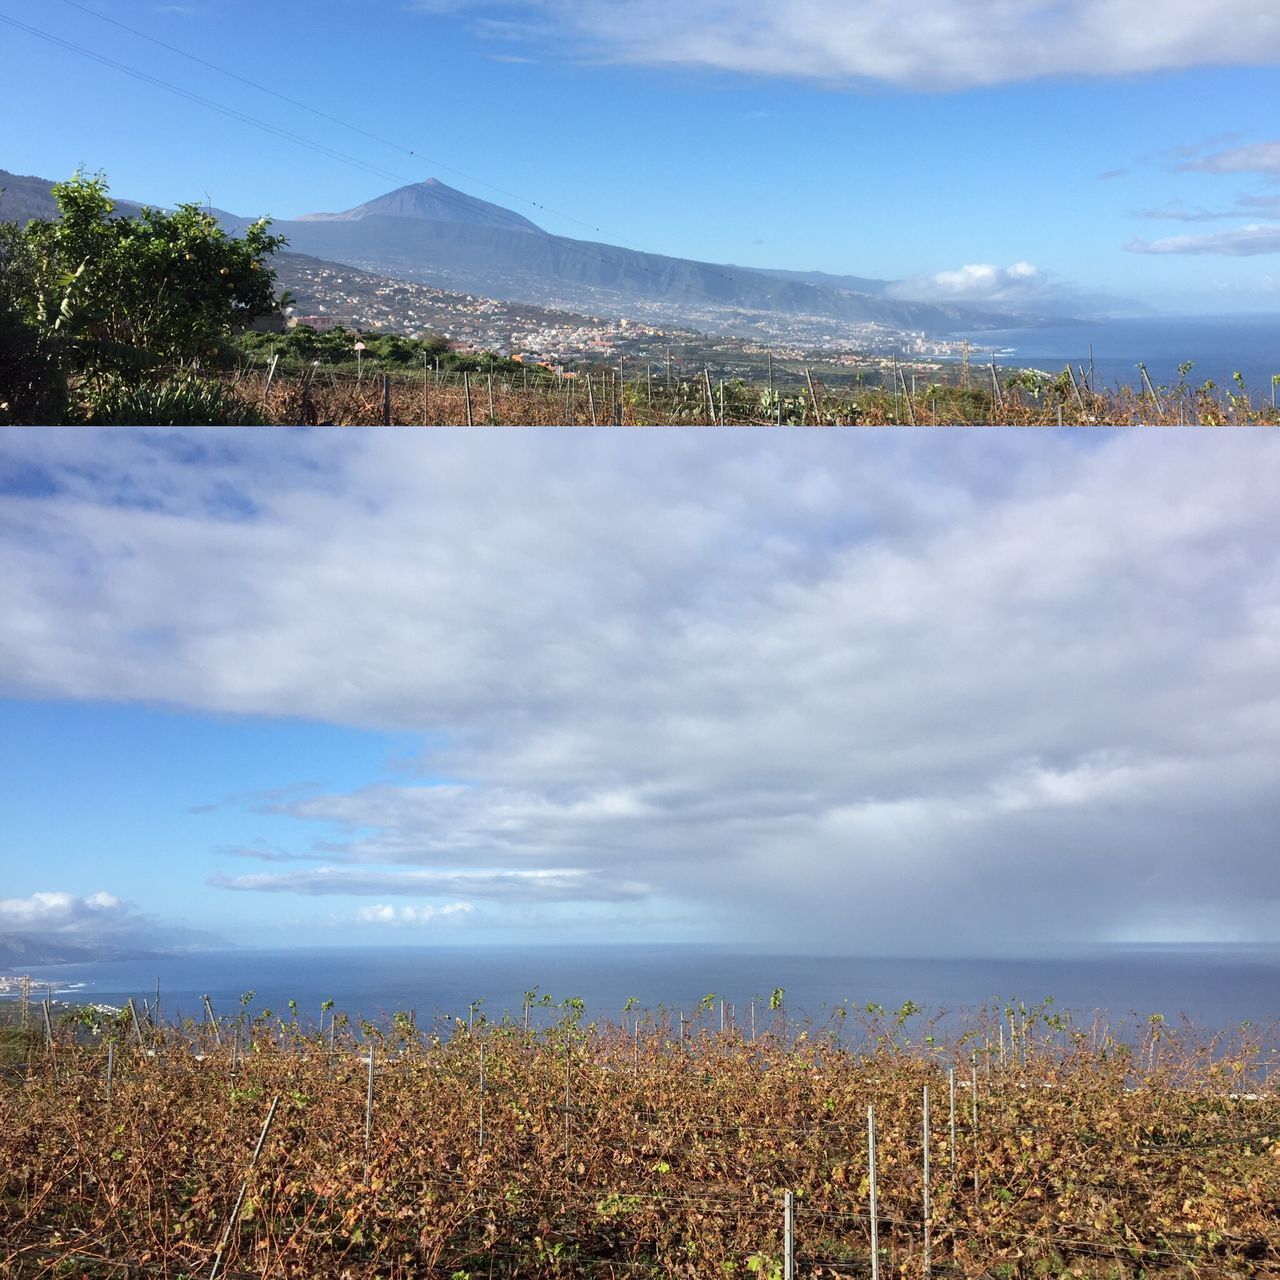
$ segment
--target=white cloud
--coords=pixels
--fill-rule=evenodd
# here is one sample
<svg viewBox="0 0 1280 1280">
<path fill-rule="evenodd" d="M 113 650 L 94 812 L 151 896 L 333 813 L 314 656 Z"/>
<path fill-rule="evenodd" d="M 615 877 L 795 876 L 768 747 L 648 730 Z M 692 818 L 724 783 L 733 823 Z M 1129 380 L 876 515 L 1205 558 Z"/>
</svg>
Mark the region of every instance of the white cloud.
<svg viewBox="0 0 1280 1280">
<path fill-rule="evenodd" d="M 1255 173 L 1280 175 L 1280 141 L 1266 141 L 1257 143 L 1247 144 L 1219 151 L 1187 161 L 1177 167 L 1181 169 L 1223 174 L 1244 173 Z"/>
<path fill-rule="evenodd" d="M 1185 235 L 1149 240 L 1136 237 L 1125 246 L 1129 251 L 1146 254 L 1252 256 L 1280 252 L 1280 223 L 1256 224 L 1200 235 Z"/>
<path fill-rule="evenodd" d="M 97 892 L 84 898 L 65 892 L 36 892 L 26 898 L 0 899 L 0 931 L 69 933 L 90 930 L 97 931 L 103 928 L 124 923 L 130 913 L 129 908 L 109 893 Z"/>
<path fill-rule="evenodd" d="M 648 887 L 635 880 L 614 878 L 590 870 L 551 868 L 452 873 L 420 870 L 377 872 L 327 866 L 309 870 L 277 874 L 262 873 L 234 876 L 216 875 L 208 882 L 218 888 L 258 892 L 280 892 L 308 895 L 465 895 L 514 904 L 548 901 L 623 901 L 645 896 Z"/>
<path fill-rule="evenodd" d="M 801 77 L 839 84 L 883 83 L 927 90 L 943 90 L 1055 77 L 1121 75 L 1209 65 L 1268 65 L 1280 60 L 1280 14 L 1255 0 L 1227 0 L 1208 8 L 1199 0 L 998 0 L 979 9 L 969 0 L 682 0 L 529 0 L 521 8 L 541 20 L 543 36 L 560 44 L 575 37 L 589 57 L 627 62 L 708 67 L 756 75 Z M 531 37 L 527 20 L 510 26 L 524 43 Z M 495 6 L 471 4 L 473 12 Z"/>
<path fill-rule="evenodd" d="M 888 296 L 908 300 L 924 300 L 944 302 L 962 302 L 1020 304 L 1043 300 L 1053 291 L 1053 285 L 1045 273 L 1031 263 L 1017 262 L 1008 267 L 986 264 L 968 264 L 957 269 L 916 276 L 893 284 L 885 291 Z"/>
<path fill-rule="evenodd" d="M 273 842 L 247 849 L 324 858 L 218 880 L 241 893 L 360 895 L 381 906 L 412 898 L 484 904 L 486 922 L 525 907 L 640 919 L 671 911 L 775 944 L 906 950 L 1089 936 L 1195 918 L 1274 938 L 1280 867 L 1274 856 L 1280 762 L 1279 438 L 1273 434 L 501 433 L 6 433 L 0 440 L 0 549 L 7 624 L 0 632 L 0 681 L 12 695 L 156 702 L 218 714 L 292 717 L 421 734 L 419 772 L 394 783 L 276 795 L 267 804 Z M 281 850 L 280 819 L 296 822 L 298 837 Z"/>
<path fill-rule="evenodd" d="M 395 927 L 418 926 L 442 923 L 458 923 L 476 910 L 473 904 L 466 902 L 456 902 L 441 906 L 425 905 L 421 906 L 380 904 L 358 908 L 356 916 L 359 923 L 386 925 Z"/>
</svg>

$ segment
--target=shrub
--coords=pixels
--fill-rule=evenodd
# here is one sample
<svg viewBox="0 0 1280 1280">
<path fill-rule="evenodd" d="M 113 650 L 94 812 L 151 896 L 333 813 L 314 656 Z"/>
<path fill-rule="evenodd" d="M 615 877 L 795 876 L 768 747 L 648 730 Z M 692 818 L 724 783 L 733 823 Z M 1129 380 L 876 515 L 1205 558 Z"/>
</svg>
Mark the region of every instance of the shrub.
<svg viewBox="0 0 1280 1280">
<path fill-rule="evenodd" d="M 134 386 L 114 380 L 101 390 L 96 390 L 85 406 L 85 419 L 93 424 L 146 426 L 151 425 L 191 426 L 196 425 L 263 425 L 267 421 L 259 409 L 242 398 L 226 384 L 191 374 L 179 374 L 161 381 Z"/>
</svg>

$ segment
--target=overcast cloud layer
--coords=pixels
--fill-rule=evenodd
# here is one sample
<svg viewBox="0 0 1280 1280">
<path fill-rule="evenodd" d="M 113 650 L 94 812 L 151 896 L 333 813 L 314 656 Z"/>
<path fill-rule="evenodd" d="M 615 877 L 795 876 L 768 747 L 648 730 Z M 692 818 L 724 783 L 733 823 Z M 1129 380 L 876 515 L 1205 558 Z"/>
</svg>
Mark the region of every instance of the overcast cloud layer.
<svg viewBox="0 0 1280 1280">
<path fill-rule="evenodd" d="M 317 858 L 250 874 L 234 859 L 213 883 L 239 894 L 348 895 L 369 921 L 449 920 L 456 933 L 486 914 L 538 903 L 622 922 L 673 909 L 742 944 L 922 952 L 1108 938 L 1277 938 L 1280 816 L 1280 437 L 1259 433 L 438 433 L 4 434 L 8 492 L 0 504 L 0 557 L 8 618 L 0 637 L 2 687 L 16 696 L 161 702 L 230 715 L 286 716 L 423 733 L 420 775 L 343 792 L 279 798 L 271 810 L 298 820 L 294 853 Z"/>
<path fill-rule="evenodd" d="M 593 56 L 635 63 L 682 64 L 766 75 L 812 78 L 828 82 L 876 82 L 927 90 L 961 88 L 1069 75 L 1116 75 L 1211 65 L 1265 65 L 1280 58 L 1280 11 L 1264 0 L 1223 0 L 1209 7 L 1200 0 L 996 0 L 980 7 L 968 0 L 700 0 L 529 0 L 518 7 L 551 17 L 557 42 L 575 34 Z M 529 24 L 491 17 L 484 19 L 495 35 L 529 35 Z M 489 13 L 497 6 L 483 2 L 446 5 Z M 438 15 L 441 0 L 421 0 L 415 7 Z"/>
</svg>

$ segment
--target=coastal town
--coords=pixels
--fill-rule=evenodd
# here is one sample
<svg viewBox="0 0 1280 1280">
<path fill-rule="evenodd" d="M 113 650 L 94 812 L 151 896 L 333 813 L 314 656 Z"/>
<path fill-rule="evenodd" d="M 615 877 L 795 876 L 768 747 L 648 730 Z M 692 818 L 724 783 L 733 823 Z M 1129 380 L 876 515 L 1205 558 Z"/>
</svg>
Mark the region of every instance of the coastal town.
<svg viewBox="0 0 1280 1280">
<path fill-rule="evenodd" d="M 872 321 L 835 327 L 829 319 L 816 317 L 707 312 L 705 330 L 672 323 L 658 307 L 633 306 L 633 316 L 596 316 L 451 291 L 301 255 L 285 254 L 276 260 L 280 288 L 286 295 L 286 324 L 325 330 L 340 326 L 351 331 L 398 332 L 410 337 L 439 336 L 464 353 L 486 351 L 565 368 L 596 362 L 632 361 L 662 371 L 668 365 L 710 368 L 722 377 L 761 377 L 770 366 L 784 382 L 805 364 L 815 364 L 878 382 L 897 360 L 908 364 L 914 372 L 939 381 L 964 358 L 966 342 L 901 330 Z M 728 320 L 738 332 L 720 332 Z"/>
</svg>

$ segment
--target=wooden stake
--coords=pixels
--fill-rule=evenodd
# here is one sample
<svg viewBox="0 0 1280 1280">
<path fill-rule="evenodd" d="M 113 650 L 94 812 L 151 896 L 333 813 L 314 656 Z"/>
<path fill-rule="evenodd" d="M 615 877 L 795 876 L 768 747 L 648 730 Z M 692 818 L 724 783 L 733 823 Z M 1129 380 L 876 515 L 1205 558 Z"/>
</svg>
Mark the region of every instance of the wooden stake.
<svg viewBox="0 0 1280 1280">
<path fill-rule="evenodd" d="M 806 366 L 805 373 L 810 392 L 817 423 L 821 426 L 821 406 L 811 373 L 810 369 Z"/>
<path fill-rule="evenodd" d="M 875 1109 L 873 1104 L 868 1106 L 868 1151 L 869 1173 L 869 1209 L 871 1248 L 871 1280 L 879 1280 L 878 1208 Z"/>
<path fill-rule="evenodd" d="M 239 1222 L 241 1210 L 248 1186 L 249 1176 L 248 1171 L 242 1184 L 234 1207 L 218 1246 L 210 1273 L 210 1280 L 215 1280 L 219 1272 L 225 1250 L 233 1229 Z M 249 1172 L 255 1166 L 271 1127 L 279 1102 L 278 1094 L 273 1099 L 267 1116 L 249 1165 Z"/>
<path fill-rule="evenodd" d="M 794 1196 L 792 1191 L 785 1190 L 783 1200 L 784 1217 L 783 1226 L 783 1280 L 794 1280 L 795 1273 L 794 1264 Z"/>
</svg>

